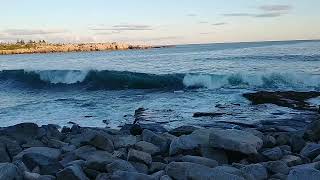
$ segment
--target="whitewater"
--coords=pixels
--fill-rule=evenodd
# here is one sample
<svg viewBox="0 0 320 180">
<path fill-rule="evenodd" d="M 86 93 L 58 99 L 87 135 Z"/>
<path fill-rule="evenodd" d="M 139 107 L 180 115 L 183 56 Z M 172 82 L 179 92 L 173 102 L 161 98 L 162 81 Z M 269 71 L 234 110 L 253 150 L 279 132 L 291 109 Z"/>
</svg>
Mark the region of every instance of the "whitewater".
<svg viewBox="0 0 320 180">
<path fill-rule="evenodd" d="M 70 121 L 86 126 L 100 127 L 105 125 L 115 128 L 128 123 L 132 123 L 134 119 L 134 110 L 141 107 L 145 108 L 146 123 L 159 123 L 168 127 L 175 127 L 188 124 L 193 125 L 209 126 L 215 121 L 235 121 L 243 123 L 251 123 L 268 118 L 279 119 L 287 119 L 300 113 L 290 109 L 269 105 L 253 106 L 241 96 L 243 93 L 263 90 L 274 91 L 284 91 L 288 90 L 299 91 L 320 91 L 320 41 L 283 41 L 281 42 L 234 43 L 197 45 L 183 45 L 172 48 L 103 52 L 62 53 L 0 56 L 0 126 L 7 126 L 22 122 L 35 122 L 39 124 L 55 123 L 64 126 Z M 212 118 L 192 118 L 194 112 L 224 112 L 224 116 Z"/>
</svg>

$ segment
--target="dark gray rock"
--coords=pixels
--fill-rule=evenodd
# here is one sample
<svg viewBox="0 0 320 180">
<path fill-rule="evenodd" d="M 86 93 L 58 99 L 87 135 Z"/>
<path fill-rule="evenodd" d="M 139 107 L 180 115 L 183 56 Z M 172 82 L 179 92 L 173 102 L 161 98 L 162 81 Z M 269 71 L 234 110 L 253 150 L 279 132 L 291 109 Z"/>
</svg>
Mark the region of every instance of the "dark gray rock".
<svg viewBox="0 0 320 180">
<path fill-rule="evenodd" d="M 273 179 L 278 180 L 287 180 L 287 175 L 282 174 L 278 173 L 276 174 L 275 174 L 271 176 L 270 176 L 269 180 Z"/>
<path fill-rule="evenodd" d="M 47 125 L 45 125 L 41 126 L 40 132 L 43 129 L 45 133 L 45 136 L 48 138 L 54 139 L 61 140 L 65 138 L 65 135 L 60 132 L 59 130 L 59 126 L 51 124 Z"/>
<path fill-rule="evenodd" d="M 131 135 L 118 135 L 113 137 L 114 147 L 115 149 L 124 148 L 130 147 L 134 145 L 137 141 L 136 137 Z"/>
<path fill-rule="evenodd" d="M 23 174 L 23 178 L 26 180 L 38 180 L 39 179 L 41 175 L 37 173 L 34 173 L 25 171 Z"/>
<path fill-rule="evenodd" d="M 270 173 L 275 174 L 279 173 L 282 174 L 288 174 L 290 169 L 285 162 L 284 162 L 280 160 L 278 161 L 271 161 L 263 163 L 262 164 L 267 168 Z"/>
<path fill-rule="evenodd" d="M 154 180 L 153 177 L 148 175 L 135 172 L 118 171 L 116 172 L 112 175 L 111 180 Z"/>
<path fill-rule="evenodd" d="M 155 180 L 160 180 L 161 177 L 165 175 L 165 171 L 164 170 L 160 170 L 162 171 L 159 171 L 155 173 L 151 174 L 151 177 Z"/>
<path fill-rule="evenodd" d="M 8 154 L 6 149 L 6 145 L 0 142 L 0 163 L 11 162 L 10 156 Z"/>
<path fill-rule="evenodd" d="M 267 135 L 266 135 L 262 137 L 263 143 L 263 147 L 266 148 L 273 148 L 276 144 L 276 140 L 273 136 Z"/>
<path fill-rule="evenodd" d="M 177 128 L 176 128 L 169 131 L 169 133 L 173 135 L 178 137 L 182 135 L 188 135 L 195 131 L 195 130 L 200 129 L 193 126 L 182 126 Z"/>
<path fill-rule="evenodd" d="M 102 150 L 112 153 L 114 151 L 114 147 L 113 142 L 109 139 L 101 135 L 97 135 L 93 137 L 89 142 L 89 144 L 90 144 L 95 147 Z"/>
<path fill-rule="evenodd" d="M 309 168 L 299 168 L 291 170 L 288 176 L 288 180 L 319 180 L 320 178 L 320 171 L 315 169 Z"/>
<path fill-rule="evenodd" d="M 42 175 L 36 180 L 54 180 L 57 178 L 55 176 L 47 175 Z"/>
<path fill-rule="evenodd" d="M 159 136 L 161 135 L 156 134 L 153 132 L 149 130 L 145 129 L 142 134 L 142 138 L 144 142 L 145 141 L 153 144 L 159 147 L 161 151 L 162 152 L 166 152 L 168 150 L 169 144 L 168 140 L 163 137 Z"/>
<path fill-rule="evenodd" d="M 206 145 L 201 145 L 200 150 L 200 151 L 201 156 L 211 159 L 215 160 L 216 161 L 220 164 L 218 165 L 228 164 L 228 157 L 225 151 L 220 149 L 213 148 Z"/>
<path fill-rule="evenodd" d="M 149 168 L 149 172 L 150 174 L 153 173 L 160 171 L 165 169 L 166 165 L 166 164 L 159 162 L 152 162 Z"/>
<path fill-rule="evenodd" d="M 300 157 L 292 155 L 288 155 L 284 156 L 281 160 L 285 162 L 289 167 L 299 165 L 303 163 L 302 159 Z"/>
<path fill-rule="evenodd" d="M 194 163 L 207 166 L 208 167 L 213 168 L 217 166 L 218 166 L 218 162 L 214 160 L 198 156 L 194 156 L 186 155 L 188 156 L 184 156 L 180 159 L 184 162 L 187 162 Z"/>
<path fill-rule="evenodd" d="M 306 143 L 304 139 L 300 136 L 296 135 L 292 135 L 291 137 L 290 135 L 290 145 L 292 148 L 292 152 L 298 153 L 305 147 Z"/>
<path fill-rule="evenodd" d="M 116 160 L 106 166 L 106 168 L 107 172 L 112 173 L 116 172 L 117 171 L 122 171 L 133 172 L 137 172 L 137 171 L 132 164 L 127 161 L 118 159 L 119 160 Z"/>
<path fill-rule="evenodd" d="M 312 124 L 307 125 L 307 126 L 304 133 L 304 138 L 305 138 L 312 141 L 319 141 L 320 139 L 320 120 L 316 120 L 311 123 Z"/>
<path fill-rule="evenodd" d="M 156 155 L 160 153 L 160 148 L 157 146 L 151 143 L 144 141 L 141 141 L 137 142 L 134 146 L 134 148 L 140 151 L 142 151 L 150 154 L 153 155 L 151 156 Z"/>
<path fill-rule="evenodd" d="M 274 147 L 276 148 L 269 149 L 262 152 L 262 154 L 270 160 L 274 160 L 273 161 L 281 159 L 283 156 L 282 150 L 278 147 Z"/>
<path fill-rule="evenodd" d="M 136 169 L 138 173 L 147 174 L 148 174 L 148 167 L 147 165 L 143 163 L 130 161 L 130 162 L 135 169 Z"/>
<path fill-rule="evenodd" d="M 320 167 L 320 162 L 313 162 L 315 163 L 311 163 L 303 164 L 291 167 L 292 169 L 299 168 L 307 168 L 318 169 L 319 171 Z"/>
<path fill-rule="evenodd" d="M 301 150 L 300 154 L 311 159 L 312 160 L 320 154 L 320 144 L 310 143 L 312 144 L 308 144 Z"/>
<path fill-rule="evenodd" d="M 13 180 L 20 179 L 18 178 L 22 176 L 20 176 L 18 168 L 14 164 L 10 163 L 0 163 L 0 180 Z"/>
<path fill-rule="evenodd" d="M 95 149 L 97 148 L 95 148 L 91 146 L 83 146 L 79 148 L 73 151 L 73 152 L 76 156 L 78 158 L 87 160 L 86 159 L 97 150 Z"/>
<path fill-rule="evenodd" d="M 163 176 L 159 179 L 162 180 L 172 180 L 172 178 L 170 176 L 166 175 Z"/>
<path fill-rule="evenodd" d="M 28 154 L 24 154 L 22 158 L 23 163 L 31 170 L 35 168 L 35 167 L 39 167 L 41 176 L 42 175 L 54 175 L 61 169 L 63 169 L 62 165 L 55 159 L 47 158 L 49 157 L 40 154 L 30 153 L 26 153 Z"/>
<path fill-rule="evenodd" d="M 284 133 L 283 133 L 281 134 L 280 134 L 276 137 L 277 145 L 281 146 L 282 145 L 288 145 L 290 141 L 290 136 L 288 134 Z"/>
<path fill-rule="evenodd" d="M 41 133 L 39 126 L 34 123 L 22 123 L 12 126 L 8 127 L 0 131 L 0 135 L 4 135 L 12 138 L 18 141 L 19 143 L 20 144 L 25 143 L 31 140 L 39 138 L 45 135 L 42 131 Z"/>
<path fill-rule="evenodd" d="M 211 147 L 234 151 L 243 153 L 244 154 L 257 154 L 257 150 L 258 150 L 262 147 L 263 143 L 263 141 L 259 138 L 250 133 L 244 131 L 232 129 L 223 130 L 221 129 L 217 129 L 213 131 L 211 131 L 210 136 L 209 142 Z"/>
<path fill-rule="evenodd" d="M 150 154 L 140 151 L 132 149 L 130 149 L 128 153 L 128 161 L 133 161 L 145 163 L 146 165 L 150 165 L 152 162 L 152 158 Z"/>
<path fill-rule="evenodd" d="M 65 179 L 72 180 L 89 180 L 89 179 L 82 170 L 81 168 L 75 165 L 73 166 L 69 166 L 62 170 L 58 172 L 57 171 L 56 177 L 57 175 L 57 180 L 67 180 Z"/>
<path fill-rule="evenodd" d="M 268 174 L 267 170 L 263 165 L 259 164 L 250 164 L 252 165 L 248 165 L 242 168 L 241 167 L 241 171 L 245 172 L 245 173 L 253 175 L 253 177 L 257 180 L 264 180 L 268 178 Z"/>
<path fill-rule="evenodd" d="M 173 140 L 172 141 L 170 145 L 169 154 L 171 156 L 178 154 L 180 154 L 184 152 L 192 154 L 195 154 L 194 151 L 199 151 L 200 145 L 200 144 L 197 137 L 192 135 L 183 135 Z"/>
<path fill-rule="evenodd" d="M 24 150 L 14 157 L 13 160 L 14 161 L 21 159 L 25 154 L 38 154 L 44 156 L 48 158 L 58 160 L 61 155 L 61 150 L 52 148 L 44 147 L 33 147 Z"/>
<path fill-rule="evenodd" d="M 111 180 L 111 178 L 112 174 L 102 173 L 100 173 L 96 178 L 95 180 Z"/>
<path fill-rule="evenodd" d="M 1 138 L 0 136 L 0 142 L 5 145 L 7 153 L 8 153 L 9 157 L 13 157 L 20 153 L 22 150 L 21 146 L 19 144 L 16 140 L 12 139 L 11 139 L 7 137 L 2 136 Z"/>
<path fill-rule="evenodd" d="M 84 169 L 83 167 L 83 171 L 89 179 L 96 179 L 96 177 L 102 172 L 100 172 L 96 170 L 85 167 Z"/>
<path fill-rule="evenodd" d="M 320 155 L 319 155 L 315 158 L 314 158 L 313 162 L 319 162 L 320 160 Z"/>
<path fill-rule="evenodd" d="M 209 179 L 218 179 L 225 180 L 229 179 L 238 180 L 243 180 L 245 179 L 241 177 L 221 170 L 220 169 L 210 168 L 206 166 L 201 165 L 187 162 L 171 162 L 166 168 L 166 174 L 173 178 L 177 180 L 194 179 L 194 180 Z"/>
</svg>

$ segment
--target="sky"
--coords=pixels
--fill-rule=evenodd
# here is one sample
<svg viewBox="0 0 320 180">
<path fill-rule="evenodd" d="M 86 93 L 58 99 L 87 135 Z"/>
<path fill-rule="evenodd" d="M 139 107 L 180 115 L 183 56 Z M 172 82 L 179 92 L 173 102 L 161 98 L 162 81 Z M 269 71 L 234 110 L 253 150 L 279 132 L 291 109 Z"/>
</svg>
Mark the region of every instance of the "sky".
<svg viewBox="0 0 320 180">
<path fill-rule="evenodd" d="M 10 42 L 19 39 L 30 40 L 28 39 L 38 40 L 43 39 L 53 43 L 103 42 L 123 42 L 135 44 L 150 44 L 154 45 L 171 44 L 184 44 L 207 43 L 262 41 L 308 39 L 320 39 L 320 0 L 314 0 L 198 0 L 124 0 L 120 1 L 110 0 L 0 0 L 0 42 Z"/>
</svg>

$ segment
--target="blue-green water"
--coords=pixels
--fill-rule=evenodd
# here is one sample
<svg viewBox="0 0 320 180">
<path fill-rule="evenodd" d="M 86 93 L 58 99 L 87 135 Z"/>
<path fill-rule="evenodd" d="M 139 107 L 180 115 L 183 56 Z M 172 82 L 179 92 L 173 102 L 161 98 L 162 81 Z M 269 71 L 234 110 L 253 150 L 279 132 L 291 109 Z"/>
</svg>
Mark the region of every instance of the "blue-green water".
<svg viewBox="0 0 320 180">
<path fill-rule="evenodd" d="M 202 125 L 211 123 L 215 121 L 238 121 L 248 123 L 271 118 L 285 119 L 299 112 L 270 105 L 252 106 L 241 96 L 241 93 L 262 90 L 293 90 L 297 91 L 314 90 L 320 90 L 320 41 L 289 41 L 287 42 L 270 42 L 194 45 L 178 46 L 174 48 L 124 51 L 79 53 L 66 53 L 23 55 L 0 56 L 0 126 L 6 126 L 27 121 L 42 124 L 53 123 L 63 125 L 71 121 L 87 126 L 105 126 L 101 121 L 106 120 L 112 128 L 127 123 L 132 123 L 134 110 L 140 107 L 146 108 L 147 119 L 151 122 L 159 122 L 168 127 L 173 127 L 185 124 Z M 215 111 L 228 113 L 224 116 L 213 118 L 192 118 L 192 114 L 199 111 L 210 112 Z"/>
</svg>

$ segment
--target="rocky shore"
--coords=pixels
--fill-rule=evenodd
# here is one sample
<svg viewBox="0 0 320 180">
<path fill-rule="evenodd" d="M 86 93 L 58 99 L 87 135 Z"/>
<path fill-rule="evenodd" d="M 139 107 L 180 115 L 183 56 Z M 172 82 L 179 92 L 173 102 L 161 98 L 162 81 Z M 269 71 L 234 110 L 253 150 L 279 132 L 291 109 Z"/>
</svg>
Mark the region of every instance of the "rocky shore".
<svg viewBox="0 0 320 180">
<path fill-rule="evenodd" d="M 122 50 L 135 49 L 145 49 L 152 48 L 151 46 L 139 45 L 132 45 L 121 43 L 93 43 L 71 44 L 56 44 L 44 43 L 38 44 L 40 43 L 35 43 L 33 44 L 27 44 L 30 46 L 21 46 L 21 48 L 11 49 L 0 49 L 0 55 L 21 54 L 45 53 L 67 52 L 80 52 L 101 51 Z M 15 45 L 18 47 L 20 46 Z M 9 43 L 8 46 L 10 45 Z"/>
<path fill-rule="evenodd" d="M 59 127 L 55 125 L 45 125 L 41 126 L 31 123 L 18 124 L 10 127 L 0 128 L 0 180 L 22 179 L 29 180 L 86 180 L 90 179 L 101 180 L 168 180 L 172 179 L 177 180 L 204 180 L 208 179 L 219 180 L 302 180 L 306 179 L 311 180 L 320 179 L 320 119 L 317 117 L 302 129 L 295 129 L 277 124 L 263 123 L 251 127 L 239 125 L 235 128 L 202 128 L 190 126 L 185 126 L 168 130 L 157 124 L 141 124 L 138 119 L 134 124 L 128 124 L 117 130 L 108 128 L 94 128 L 84 127 L 74 124 L 70 127 Z M 261 92 L 243 96 L 257 97 L 261 96 Z M 286 96 L 288 103 L 291 97 Z M 143 110 L 137 109 L 136 114 Z M 285 97 L 279 95 L 277 99 Z M 301 102 L 307 100 L 302 97 Z M 274 97 L 274 92 L 269 96 Z M 305 103 L 302 108 L 306 108 Z"/>
</svg>

